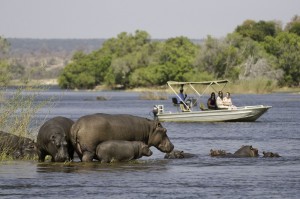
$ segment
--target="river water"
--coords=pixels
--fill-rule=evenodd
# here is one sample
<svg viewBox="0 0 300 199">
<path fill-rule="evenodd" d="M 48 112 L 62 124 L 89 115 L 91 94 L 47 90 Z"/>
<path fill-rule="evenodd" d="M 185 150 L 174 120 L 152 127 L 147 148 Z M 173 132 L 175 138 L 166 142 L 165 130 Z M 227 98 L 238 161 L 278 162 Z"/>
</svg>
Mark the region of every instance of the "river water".
<svg viewBox="0 0 300 199">
<path fill-rule="evenodd" d="M 99 162 L 83 163 L 76 160 L 71 163 L 39 163 L 35 161 L 6 161 L 0 162 L 0 198 L 296 198 L 300 198 L 300 121 L 300 94 L 275 93 L 267 95 L 233 95 L 233 100 L 236 105 L 250 105 L 261 104 L 273 106 L 270 110 L 255 122 L 225 123 L 162 123 L 167 128 L 169 137 L 176 149 L 195 154 L 194 158 L 169 160 L 164 158 L 164 154 L 152 147 L 153 155 L 128 163 L 99 164 Z M 55 116 L 65 116 L 75 120 L 84 115 L 99 112 L 115 114 L 123 113 L 152 118 L 151 113 L 154 104 L 163 104 L 166 109 L 174 109 L 171 103 L 171 96 L 166 100 L 140 100 L 139 93 L 131 92 L 103 92 L 65 91 L 51 89 L 40 94 L 36 101 L 52 98 L 52 103 L 41 109 L 32 121 L 33 133 L 37 133 L 38 127 L 46 120 Z M 251 145 L 259 150 L 260 158 L 214 158 L 209 156 L 210 149 L 222 149 L 232 153 L 236 151 L 242 145 Z M 279 153 L 282 157 L 278 158 L 262 158 L 262 151 L 270 151 Z M 98 101 L 96 96 L 103 96 L 110 99 L 107 101 Z"/>
</svg>

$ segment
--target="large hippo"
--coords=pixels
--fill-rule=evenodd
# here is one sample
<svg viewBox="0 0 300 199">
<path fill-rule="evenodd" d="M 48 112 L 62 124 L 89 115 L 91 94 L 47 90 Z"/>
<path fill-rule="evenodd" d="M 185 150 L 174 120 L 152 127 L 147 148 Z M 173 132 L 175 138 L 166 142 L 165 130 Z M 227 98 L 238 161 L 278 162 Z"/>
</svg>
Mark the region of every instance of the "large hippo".
<svg viewBox="0 0 300 199">
<path fill-rule="evenodd" d="M 19 158 L 35 158 L 33 157 L 37 155 L 37 148 L 36 143 L 32 139 L 21 136 L 19 136 L 9 133 L 1 131 L 0 132 L 0 153 L 6 152 L 6 156 L 7 155 L 11 156 L 16 159 Z"/>
<path fill-rule="evenodd" d="M 146 144 L 140 141 L 135 141 L 113 140 L 108 140 L 110 141 L 105 141 L 99 144 L 96 149 L 96 154 L 97 158 L 102 162 L 100 163 L 107 163 L 121 161 L 128 161 L 141 158 L 143 156 L 151 156 L 152 152 Z"/>
<path fill-rule="evenodd" d="M 74 122 L 71 119 L 59 116 L 51 119 L 45 122 L 41 127 L 38 132 L 37 141 L 39 153 L 39 161 L 45 161 L 46 154 L 52 156 L 51 162 L 64 162 L 73 159 L 74 153 L 74 149 L 72 144 L 70 140 L 70 129 Z"/>
<path fill-rule="evenodd" d="M 170 141 L 166 133 L 168 131 L 162 127 L 161 123 L 155 120 L 151 120 L 141 117 L 124 114 L 110 115 L 111 114 L 96 113 L 98 114 L 87 115 L 82 117 L 78 119 L 72 127 L 71 132 L 72 142 L 76 152 L 81 160 L 85 162 L 91 161 L 98 158 L 95 154 L 96 148 L 100 143 L 109 140 L 142 141 L 150 147 L 154 146 L 162 152 L 169 152 L 173 150 L 174 146 Z"/>
<path fill-rule="evenodd" d="M 258 157 L 258 149 L 254 148 L 250 145 L 245 145 L 247 146 L 243 146 L 239 149 L 233 154 L 232 153 L 228 153 L 224 150 L 215 150 L 211 149 L 210 152 L 210 156 L 215 157 Z"/>
</svg>

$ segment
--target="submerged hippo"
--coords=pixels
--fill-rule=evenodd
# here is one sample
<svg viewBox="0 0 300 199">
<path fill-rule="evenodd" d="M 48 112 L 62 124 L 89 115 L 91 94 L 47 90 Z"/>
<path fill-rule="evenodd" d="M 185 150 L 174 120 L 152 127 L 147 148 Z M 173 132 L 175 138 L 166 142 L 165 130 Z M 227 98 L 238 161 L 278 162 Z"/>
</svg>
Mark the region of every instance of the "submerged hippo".
<svg viewBox="0 0 300 199">
<path fill-rule="evenodd" d="M 118 161 L 128 161 L 141 158 L 143 156 L 151 156 L 152 152 L 146 144 L 140 141 L 134 141 L 114 140 L 111 140 L 103 142 L 97 146 L 96 150 L 96 154 L 97 158 L 102 162 L 100 163 L 108 163 Z"/>
<path fill-rule="evenodd" d="M 233 154 L 231 153 L 227 153 L 226 151 L 222 150 L 210 150 L 210 156 L 215 157 L 258 157 L 258 149 L 254 148 L 250 145 L 245 145 L 247 146 L 243 146 L 239 149 Z"/>
<path fill-rule="evenodd" d="M 21 158 L 35 158 L 33 157 L 37 155 L 37 148 L 36 143 L 32 139 L 24 137 L 1 131 L 0 132 L 0 153 L 7 153 L 5 154 L 11 156 L 16 159 Z"/>
<path fill-rule="evenodd" d="M 74 149 L 72 144 L 70 140 L 70 129 L 74 122 L 70 118 L 60 117 L 55 117 L 45 122 L 41 127 L 38 132 L 37 141 L 39 153 L 39 161 L 44 162 L 46 155 L 52 156 L 51 162 L 64 162 L 73 159 Z"/>
<path fill-rule="evenodd" d="M 175 159 L 190 158 L 195 157 L 195 155 L 190 153 L 186 153 L 183 151 L 178 150 L 174 150 L 169 153 L 166 153 L 164 157 L 166 159 Z"/>
<path fill-rule="evenodd" d="M 263 151 L 263 157 L 281 157 L 278 153 L 268 152 Z"/>
<path fill-rule="evenodd" d="M 170 141 L 166 133 L 168 131 L 162 127 L 161 123 L 155 120 L 151 120 L 141 117 L 123 114 L 115 115 L 106 114 L 100 113 L 84 116 L 78 119 L 72 127 L 71 132 L 71 136 L 73 145 L 80 159 L 85 162 L 92 161 L 94 158 L 97 159 L 96 152 L 96 147 L 101 143 L 108 140 L 142 141 L 150 147 L 155 146 L 159 151 L 167 153 L 172 151 L 174 147 Z"/>
</svg>

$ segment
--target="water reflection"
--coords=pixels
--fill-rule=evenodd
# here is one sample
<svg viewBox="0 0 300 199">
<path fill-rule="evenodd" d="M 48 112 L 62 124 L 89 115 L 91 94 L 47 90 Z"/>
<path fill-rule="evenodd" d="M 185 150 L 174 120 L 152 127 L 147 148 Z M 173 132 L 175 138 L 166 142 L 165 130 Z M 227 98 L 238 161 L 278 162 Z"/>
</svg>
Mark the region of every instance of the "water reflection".
<svg viewBox="0 0 300 199">
<path fill-rule="evenodd" d="M 68 173 L 83 173 L 92 171 L 95 172 L 119 172 L 117 171 L 125 172 L 138 171 L 145 172 L 149 172 L 153 170 L 162 170 L 167 169 L 167 165 L 168 161 L 163 159 L 161 160 L 138 160 L 127 162 L 104 163 L 101 163 L 97 161 L 91 162 L 64 162 L 66 163 L 51 162 L 37 163 L 36 171 L 39 173 L 59 172 Z"/>
</svg>

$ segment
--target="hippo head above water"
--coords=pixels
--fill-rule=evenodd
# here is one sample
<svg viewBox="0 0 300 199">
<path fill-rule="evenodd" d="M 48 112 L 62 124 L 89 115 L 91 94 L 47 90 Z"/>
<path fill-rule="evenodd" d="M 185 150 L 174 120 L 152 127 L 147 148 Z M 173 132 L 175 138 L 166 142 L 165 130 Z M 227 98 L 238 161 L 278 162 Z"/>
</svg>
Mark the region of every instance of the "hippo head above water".
<svg viewBox="0 0 300 199">
<path fill-rule="evenodd" d="M 256 157 L 260 156 L 258 154 L 258 150 L 257 148 L 253 148 L 252 145 L 245 145 L 247 146 L 243 146 L 233 154 L 240 157 Z"/>
</svg>

